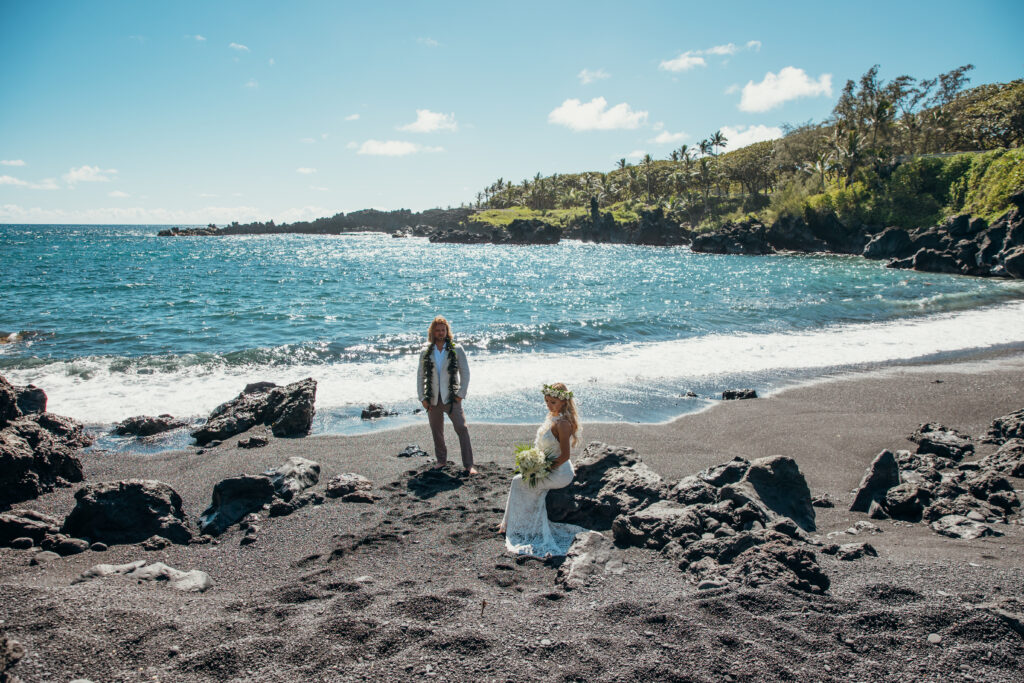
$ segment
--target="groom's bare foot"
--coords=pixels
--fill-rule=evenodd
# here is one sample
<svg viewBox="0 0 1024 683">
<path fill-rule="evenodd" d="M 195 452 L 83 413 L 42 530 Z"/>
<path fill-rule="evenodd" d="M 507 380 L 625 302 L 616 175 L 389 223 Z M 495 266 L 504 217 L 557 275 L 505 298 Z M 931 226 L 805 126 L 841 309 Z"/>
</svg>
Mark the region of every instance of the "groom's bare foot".
<svg viewBox="0 0 1024 683">
<path fill-rule="evenodd" d="M 446 462 L 442 462 L 434 465 L 431 469 L 435 470 L 439 470 L 444 468 L 447 464 Z"/>
<path fill-rule="evenodd" d="M 475 467 L 471 467 L 466 470 L 466 474 L 469 475 L 473 475 L 478 474 L 478 472 Z"/>
</svg>

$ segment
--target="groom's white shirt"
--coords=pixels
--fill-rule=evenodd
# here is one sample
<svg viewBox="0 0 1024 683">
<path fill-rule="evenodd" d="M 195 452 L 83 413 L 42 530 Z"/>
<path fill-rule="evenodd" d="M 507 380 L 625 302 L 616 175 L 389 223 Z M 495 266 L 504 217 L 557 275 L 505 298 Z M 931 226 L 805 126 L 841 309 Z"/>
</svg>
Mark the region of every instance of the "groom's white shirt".
<svg viewBox="0 0 1024 683">
<path fill-rule="evenodd" d="M 448 389 L 446 382 L 442 381 L 442 368 L 446 368 L 447 350 L 445 345 L 439 351 L 435 343 L 432 349 L 437 385 L 439 389 L 441 403 L 449 403 Z"/>
</svg>

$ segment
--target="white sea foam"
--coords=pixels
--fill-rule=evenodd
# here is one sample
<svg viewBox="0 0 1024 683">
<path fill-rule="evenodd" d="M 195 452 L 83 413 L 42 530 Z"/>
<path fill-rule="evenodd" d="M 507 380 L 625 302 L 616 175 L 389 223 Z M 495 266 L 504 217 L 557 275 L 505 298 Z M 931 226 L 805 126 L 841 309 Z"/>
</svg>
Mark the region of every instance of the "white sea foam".
<svg viewBox="0 0 1024 683">
<path fill-rule="evenodd" d="M 875 364 L 953 352 L 1024 343 L 1024 300 L 980 309 L 878 323 L 844 324 L 795 333 L 714 335 L 670 341 L 622 344 L 573 352 L 476 353 L 472 359 L 471 393 L 476 397 L 499 397 L 533 390 L 540 382 L 565 381 L 582 395 L 603 393 L 648 382 L 675 382 L 682 386 L 719 376 L 756 374 L 767 379 L 804 372 L 810 378 L 829 368 Z M 205 415 L 220 403 L 236 395 L 250 381 L 267 380 L 285 384 L 312 375 L 318 382 L 317 411 L 337 410 L 374 401 L 386 404 L 409 403 L 414 397 L 415 355 L 370 362 L 287 366 L 193 367 L 168 373 L 110 371 L 111 358 L 90 358 L 7 372 L 10 380 L 19 384 L 33 383 L 47 391 L 50 410 L 90 423 L 111 423 L 132 415 L 170 413 L 179 416 Z"/>
</svg>

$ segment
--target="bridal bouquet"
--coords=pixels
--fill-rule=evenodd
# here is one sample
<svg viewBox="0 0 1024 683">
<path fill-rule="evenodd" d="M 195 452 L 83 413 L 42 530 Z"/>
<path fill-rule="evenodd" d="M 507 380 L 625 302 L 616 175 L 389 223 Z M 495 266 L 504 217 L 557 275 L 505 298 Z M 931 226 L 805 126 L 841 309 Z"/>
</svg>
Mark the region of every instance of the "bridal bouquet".
<svg viewBox="0 0 1024 683">
<path fill-rule="evenodd" d="M 552 462 L 543 451 L 528 444 L 520 444 L 515 447 L 515 463 L 514 472 L 521 475 L 525 483 L 532 487 L 536 486 L 537 482 L 548 476 Z"/>
</svg>

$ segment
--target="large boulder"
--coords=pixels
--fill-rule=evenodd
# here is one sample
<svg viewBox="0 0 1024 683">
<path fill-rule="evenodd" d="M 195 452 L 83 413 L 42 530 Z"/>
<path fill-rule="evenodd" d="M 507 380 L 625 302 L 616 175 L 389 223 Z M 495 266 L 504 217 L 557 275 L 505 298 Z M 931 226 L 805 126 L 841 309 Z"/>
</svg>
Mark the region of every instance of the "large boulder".
<svg viewBox="0 0 1024 683">
<path fill-rule="evenodd" d="M 285 501 L 289 501 L 297 494 L 318 483 L 321 469 L 319 463 L 300 457 L 291 457 L 280 467 L 264 472 L 264 476 L 269 478 L 274 488 L 275 495 Z"/>
<path fill-rule="evenodd" d="M 84 477 L 81 463 L 74 454 L 82 445 L 89 443 L 89 439 L 82 433 L 81 426 L 69 419 L 44 413 L 19 418 L 7 424 L 6 428 L 0 430 L 0 507 L 34 498 L 55 488 L 82 481 Z"/>
<path fill-rule="evenodd" d="M 856 492 L 854 501 L 850 507 L 851 511 L 866 512 L 870 510 L 872 502 L 884 503 L 886 492 L 901 483 L 899 466 L 894 454 L 888 450 L 883 450 L 874 459 L 863 476 Z"/>
<path fill-rule="evenodd" d="M 201 446 L 215 440 L 223 440 L 246 431 L 259 423 L 270 426 L 274 435 L 281 437 L 306 435 L 311 428 L 315 402 L 316 382 L 311 377 L 282 387 L 263 382 L 247 386 L 240 395 L 215 409 L 203 426 L 191 433 Z"/>
<path fill-rule="evenodd" d="M 30 384 L 26 386 L 16 386 L 15 389 L 17 397 L 16 399 L 18 408 L 22 415 L 27 415 L 35 413 L 42 413 L 46 411 L 47 397 L 43 390 L 35 385 Z"/>
<path fill-rule="evenodd" d="M 675 539 L 684 545 L 700 539 L 704 529 L 704 520 L 696 505 L 682 505 L 673 501 L 661 500 L 635 512 L 618 515 L 612 523 L 612 529 L 615 540 L 619 544 L 659 550 Z"/>
<path fill-rule="evenodd" d="M 975 448 L 969 437 L 961 434 L 955 430 L 936 423 L 926 423 L 921 425 L 909 439 L 918 444 L 917 454 L 932 455 L 956 461 L 973 456 Z"/>
<path fill-rule="evenodd" d="M 575 478 L 569 486 L 549 491 L 546 502 L 549 518 L 555 521 L 576 524 L 590 529 L 605 530 L 611 528 L 612 521 L 619 515 L 640 509 L 662 498 L 668 489 L 664 480 L 639 459 L 634 449 L 617 447 L 595 442 L 588 445 L 579 459 L 575 461 Z"/>
<path fill-rule="evenodd" d="M 274 513 L 274 506 L 284 504 L 284 507 L 279 507 L 276 515 L 286 514 L 297 507 L 296 503 L 302 504 L 313 501 L 313 497 L 303 498 L 300 494 L 319 481 L 320 465 L 313 461 L 298 457 L 291 457 L 280 467 L 266 471 L 259 475 L 243 475 L 222 480 L 215 485 L 210 506 L 200 515 L 200 526 L 202 533 L 216 536 L 222 534 L 231 526 L 241 521 L 248 515 L 260 511 L 265 505 Z"/>
<path fill-rule="evenodd" d="M 757 459 L 753 461 L 738 486 L 744 488 L 750 488 L 769 510 L 776 514 L 792 519 L 798 526 L 806 531 L 815 531 L 815 513 L 809 488 L 805 478 L 792 458 L 780 455 Z"/>
<path fill-rule="evenodd" d="M 260 510 L 274 500 L 274 487 L 269 478 L 270 477 L 243 475 L 222 480 L 214 486 L 211 505 L 200 515 L 200 528 L 203 534 L 216 536 L 221 534 L 231 526 L 239 522 L 247 515 Z"/>
<path fill-rule="evenodd" d="M 146 437 L 187 426 L 187 422 L 179 420 L 168 414 L 162 414 L 158 416 L 138 416 L 130 417 L 116 425 L 111 432 L 116 435 Z"/>
<path fill-rule="evenodd" d="M 75 493 L 76 505 L 62 525 L 62 532 L 77 537 L 109 544 L 139 543 L 156 534 L 178 544 L 188 543 L 192 536 L 188 527 L 180 496 L 168 484 L 153 480 L 127 480 L 86 485 Z"/>
<path fill-rule="evenodd" d="M 911 238 L 906 230 L 896 227 L 889 227 L 873 236 L 864 248 L 863 257 L 870 259 L 904 258 L 913 254 Z"/>
</svg>

